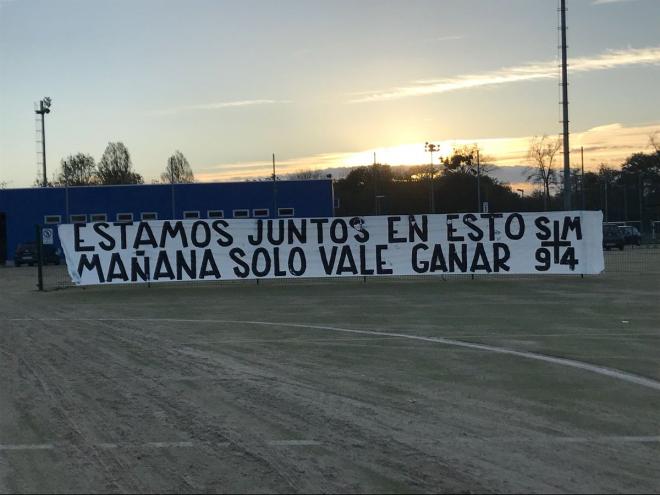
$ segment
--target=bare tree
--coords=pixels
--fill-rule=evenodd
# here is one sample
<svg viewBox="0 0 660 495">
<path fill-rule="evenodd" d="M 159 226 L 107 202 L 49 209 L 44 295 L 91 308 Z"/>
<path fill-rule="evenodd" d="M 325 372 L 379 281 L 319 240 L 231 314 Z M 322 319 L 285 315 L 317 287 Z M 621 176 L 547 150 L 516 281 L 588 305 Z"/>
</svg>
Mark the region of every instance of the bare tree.
<svg viewBox="0 0 660 495">
<path fill-rule="evenodd" d="M 96 165 L 93 157 L 87 154 L 80 153 L 69 156 L 61 160 L 61 170 L 58 174 L 55 180 L 55 184 L 62 185 L 66 184 L 76 186 L 90 185 L 94 183 L 96 178 Z"/>
<path fill-rule="evenodd" d="M 195 181 L 193 172 L 188 162 L 183 153 L 177 150 L 173 155 L 168 158 L 166 169 L 161 175 L 161 181 L 165 183 L 192 183 Z"/>
<path fill-rule="evenodd" d="M 142 184 L 144 181 L 141 175 L 133 171 L 130 155 L 124 144 L 120 142 L 109 142 L 98 165 L 96 175 L 100 183 L 105 185 L 124 184 Z"/>
<path fill-rule="evenodd" d="M 562 143 L 558 138 L 549 138 L 545 135 L 541 137 L 535 136 L 531 139 L 528 154 L 528 159 L 534 164 L 526 168 L 527 181 L 543 186 L 543 196 L 544 210 L 547 212 L 550 198 L 550 187 L 556 184 L 558 180 L 557 170 L 554 167 L 555 158 Z"/>
<path fill-rule="evenodd" d="M 649 145 L 654 149 L 656 153 L 660 153 L 660 139 L 659 132 L 657 131 L 653 131 L 649 136 Z"/>
</svg>

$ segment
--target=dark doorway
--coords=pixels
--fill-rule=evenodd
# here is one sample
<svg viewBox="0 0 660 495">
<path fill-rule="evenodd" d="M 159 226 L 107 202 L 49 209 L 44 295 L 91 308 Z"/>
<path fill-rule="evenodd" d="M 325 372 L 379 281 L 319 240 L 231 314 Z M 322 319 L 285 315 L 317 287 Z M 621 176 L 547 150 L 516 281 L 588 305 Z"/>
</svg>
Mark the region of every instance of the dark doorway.
<svg viewBox="0 0 660 495">
<path fill-rule="evenodd" d="M 7 250 L 6 227 L 6 214 L 0 212 L 0 265 L 4 265 L 6 261 L 7 257 Z"/>
</svg>

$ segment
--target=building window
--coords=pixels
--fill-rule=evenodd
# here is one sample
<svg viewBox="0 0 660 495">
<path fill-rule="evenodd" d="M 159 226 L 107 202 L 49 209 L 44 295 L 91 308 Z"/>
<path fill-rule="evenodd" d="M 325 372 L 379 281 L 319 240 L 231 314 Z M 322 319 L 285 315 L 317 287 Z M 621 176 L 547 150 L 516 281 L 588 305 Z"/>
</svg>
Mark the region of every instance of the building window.
<svg viewBox="0 0 660 495">
<path fill-rule="evenodd" d="M 61 223 L 61 216 L 59 215 L 48 215 L 44 217 L 44 223 L 47 224 L 57 224 Z"/>
<path fill-rule="evenodd" d="M 186 219 L 196 219 L 200 218 L 200 212 L 198 211 L 184 211 L 183 214 L 183 218 Z"/>
<path fill-rule="evenodd" d="M 141 221 L 157 220 L 158 216 L 156 212 L 142 212 L 141 215 Z"/>
<path fill-rule="evenodd" d="M 278 216 L 283 217 L 293 217 L 294 215 L 294 208 L 278 208 Z"/>
<path fill-rule="evenodd" d="M 249 218 L 249 210 L 245 209 L 236 209 L 238 210 L 233 210 L 233 217 L 236 218 Z"/>
<path fill-rule="evenodd" d="M 86 223 L 87 221 L 87 216 L 84 214 L 73 214 L 75 215 L 70 215 L 70 223 Z"/>
<path fill-rule="evenodd" d="M 132 222 L 133 220 L 133 214 L 131 213 L 118 213 L 116 216 L 116 221 L 119 222 Z"/>
<path fill-rule="evenodd" d="M 208 218 L 224 218 L 224 214 L 223 210 L 208 210 L 207 213 Z"/>
<path fill-rule="evenodd" d="M 105 214 L 91 214 L 90 217 L 90 221 L 93 222 L 106 222 L 107 220 L 107 215 Z"/>
<path fill-rule="evenodd" d="M 261 218 L 268 217 L 269 215 L 269 209 L 254 209 L 253 212 L 253 217 L 257 218 Z"/>
</svg>

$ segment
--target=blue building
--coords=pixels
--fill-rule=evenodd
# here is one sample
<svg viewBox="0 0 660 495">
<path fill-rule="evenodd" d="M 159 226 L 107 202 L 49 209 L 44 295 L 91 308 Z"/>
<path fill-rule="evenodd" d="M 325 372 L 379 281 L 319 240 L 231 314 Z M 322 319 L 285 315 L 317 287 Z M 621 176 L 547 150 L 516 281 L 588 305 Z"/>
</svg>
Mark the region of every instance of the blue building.
<svg viewBox="0 0 660 495">
<path fill-rule="evenodd" d="M 0 263 L 12 263 L 17 244 L 34 241 L 36 225 L 56 228 L 59 223 L 94 222 L 124 222 L 145 220 L 226 218 L 231 219 L 295 217 L 333 217 L 333 188 L 331 179 L 297 181 L 173 184 L 59 187 L 48 188 L 0 189 Z M 56 237 L 55 244 L 60 244 Z"/>
</svg>

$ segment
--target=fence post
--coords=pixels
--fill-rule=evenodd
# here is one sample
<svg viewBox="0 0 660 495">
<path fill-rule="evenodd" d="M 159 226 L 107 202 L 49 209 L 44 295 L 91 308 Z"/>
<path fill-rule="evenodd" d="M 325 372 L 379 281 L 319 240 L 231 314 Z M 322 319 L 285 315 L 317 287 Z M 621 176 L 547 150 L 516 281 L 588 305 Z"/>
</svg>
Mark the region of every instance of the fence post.
<svg viewBox="0 0 660 495">
<path fill-rule="evenodd" d="M 35 229 L 37 252 L 37 286 L 39 291 L 43 291 L 43 263 L 42 232 L 42 228 L 39 224 L 35 225 Z"/>
</svg>

